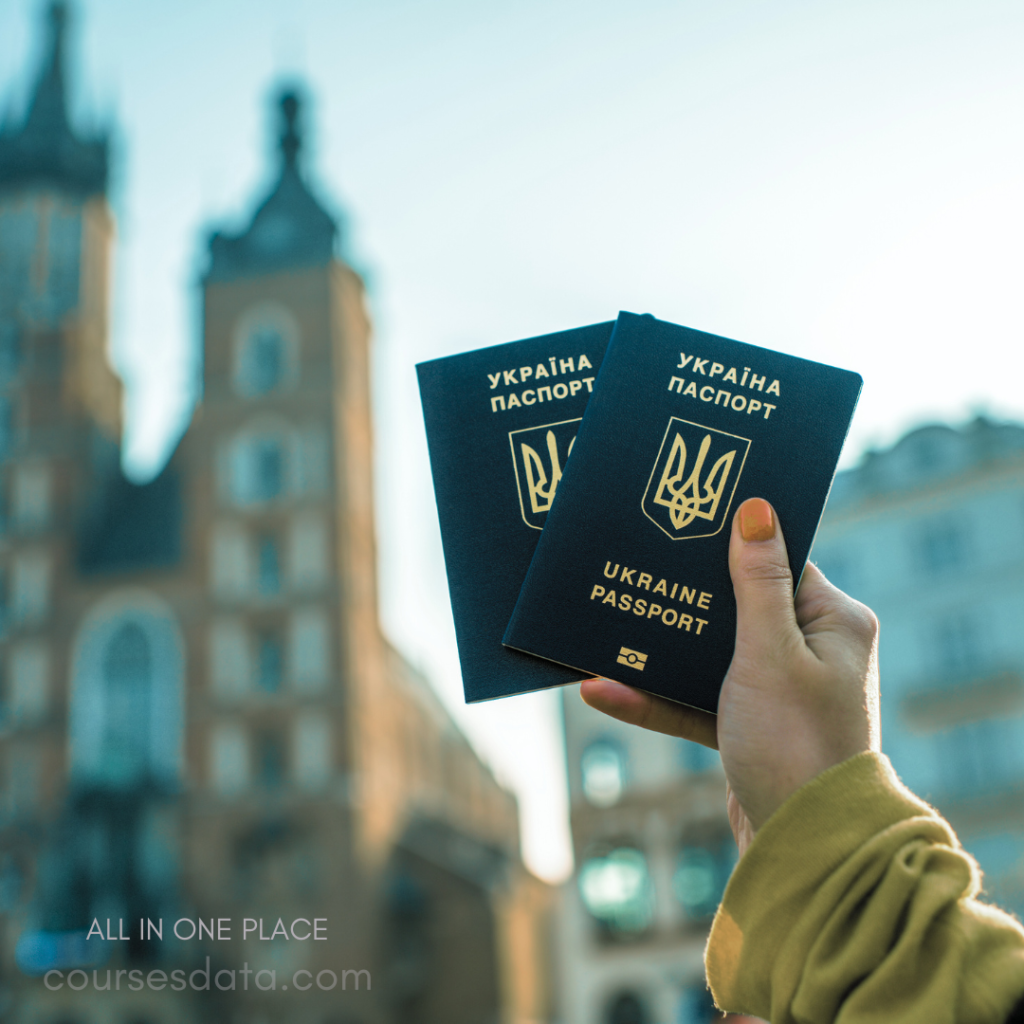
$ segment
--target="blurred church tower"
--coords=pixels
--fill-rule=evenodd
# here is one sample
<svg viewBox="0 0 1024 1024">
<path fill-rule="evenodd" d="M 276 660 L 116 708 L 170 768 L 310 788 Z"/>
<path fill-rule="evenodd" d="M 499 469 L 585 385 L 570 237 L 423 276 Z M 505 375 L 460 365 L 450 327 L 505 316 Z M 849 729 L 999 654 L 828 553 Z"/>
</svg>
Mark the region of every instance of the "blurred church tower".
<svg viewBox="0 0 1024 1024">
<path fill-rule="evenodd" d="M 169 464 L 147 484 L 131 483 L 120 470 L 121 387 L 107 360 L 112 220 L 107 203 L 107 142 L 80 137 L 69 123 L 64 71 L 67 11 L 57 2 L 48 9 L 46 53 L 26 115 L 0 131 L 0 495 L 6 519 L 0 541 L 3 618 L 0 640 L 0 851 L 0 990 L 51 1020 L 71 1011 L 66 995 L 46 993 L 38 978 L 48 969 L 191 969 L 277 971 L 278 988 L 216 993 L 76 993 L 71 1020 L 138 1019 L 153 1022 L 286 1019 L 314 1024 L 522 1024 L 550 1019 L 552 1007 L 546 931 L 551 892 L 521 865 L 516 802 L 477 757 L 425 681 L 387 642 L 378 623 L 370 393 L 370 323 L 360 276 L 343 260 L 339 226 L 306 183 L 302 93 L 289 88 L 277 96 L 274 182 L 241 231 L 212 234 L 202 283 L 202 398 Z M 92 920 L 164 920 L 163 940 L 85 941 Z M 172 937 L 177 918 L 233 921 L 230 941 Z M 265 941 L 279 920 L 314 922 L 327 941 L 293 937 Z M 299 969 L 325 981 L 300 994 L 289 981 Z M 373 989 L 351 975 L 343 993 L 341 970 L 371 972 Z M 263 920 L 263 932 L 243 933 L 243 919 Z"/>
</svg>

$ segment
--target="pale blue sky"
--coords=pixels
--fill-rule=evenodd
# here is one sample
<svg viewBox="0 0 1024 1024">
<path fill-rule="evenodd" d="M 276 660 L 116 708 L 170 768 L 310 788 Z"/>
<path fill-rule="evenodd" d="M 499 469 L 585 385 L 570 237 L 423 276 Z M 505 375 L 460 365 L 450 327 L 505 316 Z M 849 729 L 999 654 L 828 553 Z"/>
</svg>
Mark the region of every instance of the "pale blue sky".
<svg viewBox="0 0 1024 1024">
<path fill-rule="evenodd" d="M 992 0 L 860 0 L 856 3 L 748 0 L 605 3 L 588 0 L 405 0 L 92 0 L 78 5 L 74 69 L 84 112 L 118 126 L 116 209 L 119 219 L 115 339 L 116 360 L 131 386 L 129 460 L 135 473 L 153 470 L 180 429 L 189 403 L 190 355 L 197 341 L 196 282 L 204 230 L 244 214 L 269 177 L 267 100 L 282 77 L 300 76 L 313 94 L 311 172 L 325 199 L 348 214 L 350 251 L 368 276 L 377 331 L 378 462 L 384 622 L 390 634 L 430 675 L 480 749 L 522 795 L 526 852 L 535 869 L 555 877 L 568 866 L 561 772 L 552 694 L 463 708 L 413 370 L 419 359 L 614 317 L 620 307 L 856 369 L 867 381 L 846 458 L 929 417 L 961 419 L 978 406 L 1023 418 L 1020 289 L 1024 268 L 1024 4 Z M 36 39 L 37 3 L 11 0 L 0 6 L 0 99 L 23 100 Z"/>
</svg>

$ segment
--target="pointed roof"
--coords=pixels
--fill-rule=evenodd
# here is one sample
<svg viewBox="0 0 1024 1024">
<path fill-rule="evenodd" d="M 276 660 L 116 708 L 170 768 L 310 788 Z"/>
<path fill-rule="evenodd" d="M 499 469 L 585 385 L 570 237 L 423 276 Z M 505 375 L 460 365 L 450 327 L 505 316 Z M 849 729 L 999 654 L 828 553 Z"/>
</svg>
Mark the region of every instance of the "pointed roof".
<svg viewBox="0 0 1024 1024">
<path fill-rule="evenodd" d="M 105 194 L 107 185 L 108 169 L 108 144 L 106 138 L 85 138 L 76 134 L 70 122 L 67 105 L 65 57 L 68 11 L 64 0 L 54 0 L 47 9 L 46 24 L 47 35 L 43 62 L 24 121 L 19 125 L 6 124 L 0 130 L 0 192 L 35 185 L 47 185 L 82 195 Z"/>
<path fill-rule="evenodd" d="M 248 227 L 237 236 L 217 231 L 210 238 L 210 264 L 206 280 L 220 280 L 259 275 L 298 267 L 324 265 L 334 257 L 339 226 L 313 196 L 299 169 L 299 158 L 302 146 L 299 117 L 301 105 L 299 95 L 293 90 L 286 90 L 280 95 L 279 104 L 282 127 L 278 145 L 280 156 L 280 174 L 268 197 L 258 206 Z"/>
</svg>

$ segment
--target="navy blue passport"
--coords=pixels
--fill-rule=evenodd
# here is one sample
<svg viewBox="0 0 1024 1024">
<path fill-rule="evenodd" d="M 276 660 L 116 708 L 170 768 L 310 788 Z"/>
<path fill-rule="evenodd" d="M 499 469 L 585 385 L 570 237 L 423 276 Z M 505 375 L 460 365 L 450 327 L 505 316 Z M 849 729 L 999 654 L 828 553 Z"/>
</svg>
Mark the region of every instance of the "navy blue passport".
<svg viewBox="0 0 1024 1024">
<path fill-rule="evenodd" d="M 541 656 L 589 675 L 602 675 L 704 710 L 716 712 L 720 687 L 733 655 L 737 613 L 727 564 L 732 513 L 747 497 L 760 496 L 772 502 L 785 533 L 794 579 L 799 579 L 808 556 L 862 385 L 859 374 L 642 316 L 622 312 L 616 325 L 567 467 L 504 638 L 508 647 Z"/>
<path fill-rule="evenodd" d="M 419 364 L 417 370 L 466 701 L 474 702 L 563 684 L 585 678 L 584 673 L 504 647 L 501 640 L 560 481 L 614 324 L 609 322 L 487 348 Z"/>
</svg>

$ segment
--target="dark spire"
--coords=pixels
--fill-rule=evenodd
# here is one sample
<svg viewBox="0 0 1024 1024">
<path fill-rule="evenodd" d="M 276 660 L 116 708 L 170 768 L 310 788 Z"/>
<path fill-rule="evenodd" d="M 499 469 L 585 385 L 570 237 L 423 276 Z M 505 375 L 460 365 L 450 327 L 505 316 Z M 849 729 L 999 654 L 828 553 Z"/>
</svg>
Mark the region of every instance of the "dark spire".
<svg viewBox="0 0 1024 1024">
<path fill-rule="evenodd" d="M 0 191 L 42 185 L 86 195 L 106 192 L 108 163 L 106 138 L 86 139 L 77 135 L 70 124 L 65 76 L 65 61 L 68 9 L 63 0 L 53 0 L 46 14 L 46 42 L 42 65 L 24 122 L 19 126 L 8 123 L 0 132 Z"/>
<path fill-rule="evenodd" d="M 269 195 L 256 210 L 248 227 L 238 235 L 215 232 L 210 239 L 210 264 L 207 280 L 217 280 L 260 275 L 298 267 L 324 265 L 334 257 L 338 225 L 313 196 L 299 170 L 299 157 L 303 142 L 301 128 L 302 101 L 296 89 L 285 89 L 279 96 L 277 104 L 281 119 L 278 147 L 281 154 L 281 165 L 278 178 Z"/>
<path fill-rule="evenodd" d="M 31 102 L 25 124 L 25 131 L 55 135 L 70 134 L 70 126 L 67 113 L 64 66 L 66 33 L 68 12 L 65 3 L 55 0 L 47 12 L 47 34 L 45 56 L 35 92 Z"/>
<path fill-rule="evenodd" d="M 297 159 L 302 140 L 298 128 L 298 116 L 300 104 L 298 95 L 293 90 L 287 90 L 280 96 L 280 106 L 284 122 L 284 129 L 281 135 L 279 144 L 285 166 L 297 168 Z"/>
</svg>

